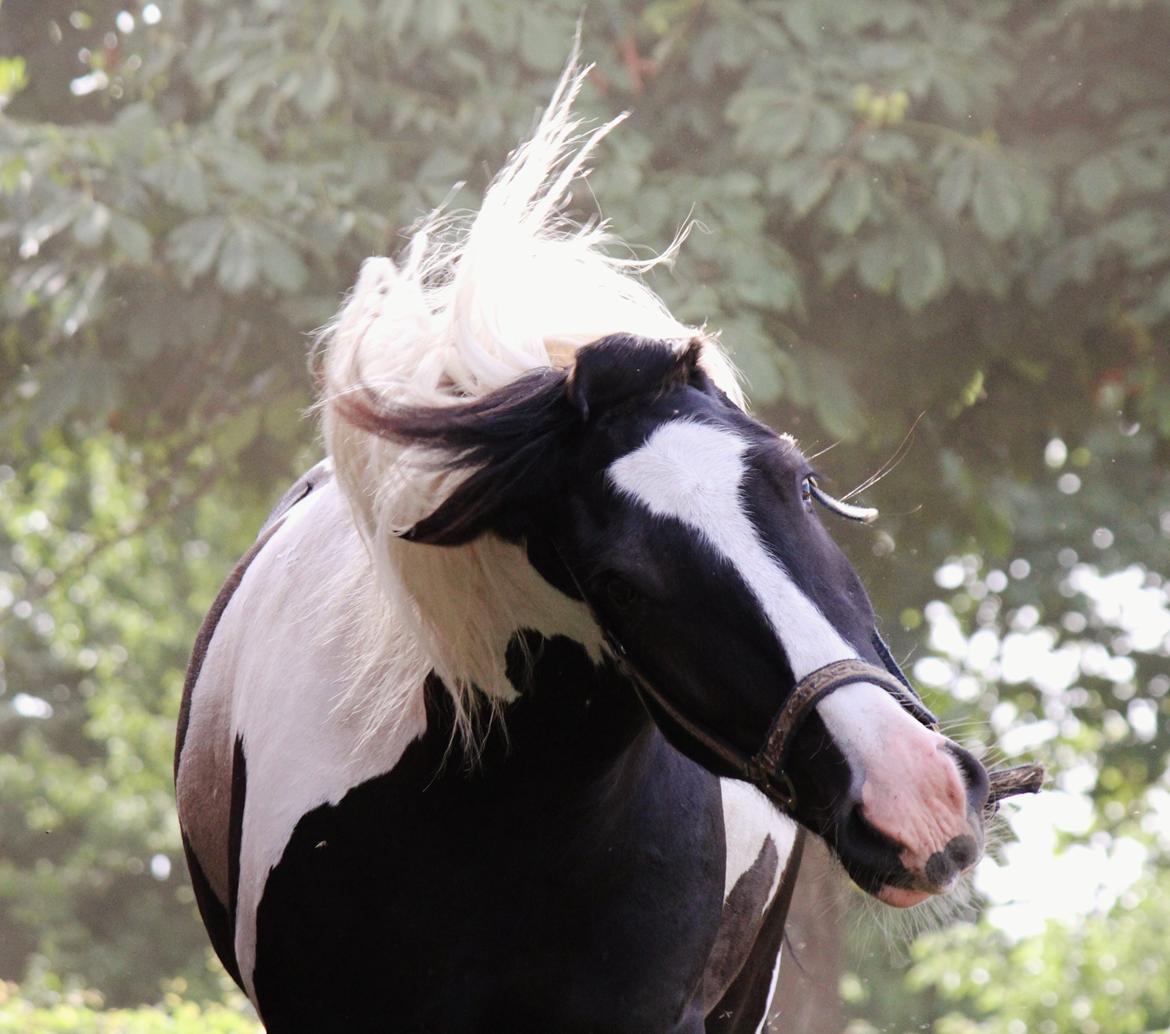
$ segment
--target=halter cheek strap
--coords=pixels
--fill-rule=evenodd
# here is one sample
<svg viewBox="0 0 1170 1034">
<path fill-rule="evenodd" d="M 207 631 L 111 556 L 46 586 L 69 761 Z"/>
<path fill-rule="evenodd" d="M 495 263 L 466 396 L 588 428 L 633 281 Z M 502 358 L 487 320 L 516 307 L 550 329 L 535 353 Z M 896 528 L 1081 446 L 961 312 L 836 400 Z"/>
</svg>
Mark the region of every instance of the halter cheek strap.
<svg viewBox="0 0 1170 1034">
<path fill-rule="evenodd" d="M 821 667 L 800 680 L 775 717 L 761 748 L 751 755 L 684 715 L 629 663 L 624 649 L 610 637 L 610 645 L 649 711 L 659 710 L 697 743 L 729 766 L 738 776 L 754 785 L 779 806 L 791 812 L 796 806 L 796 790 L 784 767 L 794 737 L 817 703 L 842 686 L 860 682 L 875 684 L 886 690 L 910 714 L 928 728 L 938 729 L 938 722 L 909 686 L 889 672 L 856 658 L 840 660 Z"/>
<path fill-rule="evenodd" d="M 775 798 L 776 790 L 768 790 L 779 780 L 782 797 L 777 803 L 795 806 L 795 791 L 785 771 L 785 763 L 794 737 L 817 703 L 835 691 L 849 684 L 864 682 L 877 685 L 884 689 L 909 713 L 928 728 L 938 729 L 937 721 L 917 696 L 898 679 L 884 670 L 854 657 L 833 662 L 813 671 L 798 683 L 775 718 L 762 747 L 748 762 L 745 774 L 750 781 Z"/>
</svg>

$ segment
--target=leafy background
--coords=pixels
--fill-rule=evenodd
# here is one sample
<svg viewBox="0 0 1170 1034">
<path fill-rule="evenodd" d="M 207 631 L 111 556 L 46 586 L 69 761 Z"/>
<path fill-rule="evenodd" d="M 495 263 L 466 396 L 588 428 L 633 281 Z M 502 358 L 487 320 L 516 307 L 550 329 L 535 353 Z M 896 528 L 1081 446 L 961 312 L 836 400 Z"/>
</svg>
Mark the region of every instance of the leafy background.
<svg viewBox="0 0 1170 1034">
<path fill-rule="evenodd" d="M 580 108 L 598 119 L 630 109 L 578 200 L 639 246 L 663 247 L 690 211 L 699 224 L 674 268 L 654 283 L 680 316 L 721 328 L 762 415 L 799 436 L 840 493 L 900 455 L 894 471 L 864 494 L 884 511 L 877 528 L 838 533 L 868 582 L 888 636 L 949 722 L 1002 757 L 1038 756 L 1054 771 L 1053 789 L 1080 817 L 1055 826 L 1052 866 L 1085 849 L 1139 858 L 1128 888 L 1043 929 L 1008 934 L 991 912 L 918 937 L 875 935 L 864 907 L 819 865 L 804 886 L 791 966 L 778 998 L 775 1031 L 1141 1032 L 1170 1026 L 1160 935 L 1170 917 L 1168 739 L 1170 514 L 1170 7 L 1166 0 L 650 0 L 592 0 L 582 13 L 585 56 L 596 64 Z M 332 315 L 364 255 L 394 253 L 408 225 L 441 200 L 469 208 L 550 93 L 582 10 L 577 0 L 231 0 L 1 0 L 0 34 L 0 952 L 0 1031 L 254 1030 L 241 1002 L 211 960 L 183 871 L 170 788 L 170 746 L 186 654 L 203 610 L 284 484 L 318 454 L 305 358 L 309 333 Z"/>
</svg>

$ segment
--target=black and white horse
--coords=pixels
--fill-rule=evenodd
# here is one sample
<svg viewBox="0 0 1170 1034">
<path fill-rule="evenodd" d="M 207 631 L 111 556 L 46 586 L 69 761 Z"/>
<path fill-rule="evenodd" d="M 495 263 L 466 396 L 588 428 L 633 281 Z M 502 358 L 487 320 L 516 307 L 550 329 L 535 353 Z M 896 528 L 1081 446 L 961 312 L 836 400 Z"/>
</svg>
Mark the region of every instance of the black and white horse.
<svg viewBox="0 0 1170 1034">
<path fill-rule="evenodd" d="M 717 341 L 675 321 L 623 263 L 606 257 L 599 228 L 571 228 L 557 212 L 601 130 L 576 145 L 569 109 L 581 76 L 567 74 L 532 141 L 515 153 L 469 228 L 454 233 L 438 218 L 419 231 L 402 263 L 368 261 L 323 353 L 325 430 L 331 458 L 296 485 L 229 580 L 200 632 L 186 687 L 175 760 L 179 812 L 198 903 L 218 955 L 276 1032 L 737 1032 L 763 1029 L 803 828 L 825 839 L 857 884 L 891 905 L 909 906 L 948 889 L 980 856 L 987 775 L 974 759 L 940 734 L 881 643 L 865 589 L 812 510 L 816 500 L 853 518 L 869 515 L 824 496 L 797 445 L 749 417 Z"/>
</svg>

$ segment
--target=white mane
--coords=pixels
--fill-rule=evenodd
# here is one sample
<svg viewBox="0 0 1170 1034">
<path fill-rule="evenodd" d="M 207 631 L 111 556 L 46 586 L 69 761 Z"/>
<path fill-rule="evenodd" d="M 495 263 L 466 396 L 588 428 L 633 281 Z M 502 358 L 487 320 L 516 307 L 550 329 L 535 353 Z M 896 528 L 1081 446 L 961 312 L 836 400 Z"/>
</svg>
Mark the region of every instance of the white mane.
<svg viewBox="0 0 1170 1034">
<path fill-rule="evenodd" d="M 453 694 L 460 732 L 472 733 L 477 688 L 494 710 L 514 694 L 504 670 L 504 645 L 520 626 L 569 634 L 598 650 L 597 631 L 584 608 L 534 584 L 522 551 L 489 535 L 460 548 L 409 544 L 398 535 L 436 509 L 463 475 L 438 475 L 424 453 L 376 437 L 346 422 L 334 403 L 349 391 L 371 389 L 387 404 L 440 406 L 489 393 L 533 368 L 570 366 L 578 347 L 619 331 L 683 345 L 702 332 L 676 321 L 638 275 L 672 256 L 682 237 L 663 255 L 647 261 L 614 258 L 602 249 L 615 243 L 601 224 L 575 225 L 562 212 L 597 143 L 625 116 L 585 134 L 570 109 L 589 69 L 578 70 L 575 52 L 531 140 L 516 150 L 491 185 L 477 214 L 463 219 L 435 212 L 420 224 L 398 265 L 387 258 L 366 259 L 356 287 L 324 339 L 324 431 L 338 478 L 374 563 L 380 600 L 363 591 L 353 605 L 367 610 L 369 619 L 347 633 L 358 656 L 345 703 L 364 715 L 369 731 L 381 727 L 418 687 L 399 684 L 406 673 L 386 654 L 405 632 L 417 642 L 425 666 L 433 667 Z M 706 337 L 702 364 L 732 399 L 743 401 L 733 370 L 715 340 Z M 367 573 L 351 572 L 352 587 L 370 582 Z"/>
</svg>

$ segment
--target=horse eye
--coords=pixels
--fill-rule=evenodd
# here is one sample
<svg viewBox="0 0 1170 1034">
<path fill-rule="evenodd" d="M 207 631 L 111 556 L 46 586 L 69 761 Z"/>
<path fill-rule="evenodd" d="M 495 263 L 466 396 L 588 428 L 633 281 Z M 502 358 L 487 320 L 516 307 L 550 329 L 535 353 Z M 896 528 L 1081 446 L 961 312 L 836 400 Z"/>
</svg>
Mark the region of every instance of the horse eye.
<svg viewBox="0 0 1170 1034">
<path fill-rule="evenodd" d="M 606 580 L 604 590 L 609 601 L 619 610 L 628 610 L 641 599 L 641 595 L 633 585 L 621 576 L 613 575 Z"/>
</svg>

